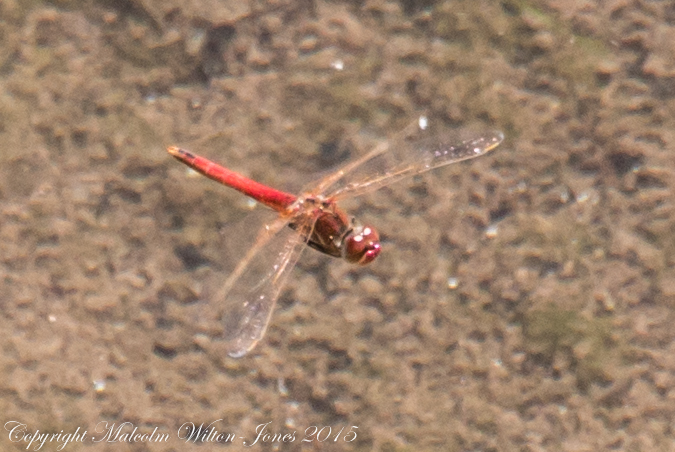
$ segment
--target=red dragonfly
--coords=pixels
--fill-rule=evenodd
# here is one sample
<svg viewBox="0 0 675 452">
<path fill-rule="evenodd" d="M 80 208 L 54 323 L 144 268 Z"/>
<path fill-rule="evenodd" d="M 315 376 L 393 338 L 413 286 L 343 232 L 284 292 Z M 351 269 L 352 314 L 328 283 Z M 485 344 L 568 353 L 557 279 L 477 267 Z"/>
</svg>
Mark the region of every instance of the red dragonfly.
<svg viewBox="0 0 675 452">
<path fill-rule="evenodd" d="M 290 273 L 306 245 L 333 257 L 344 258 L 349 262 L 364 265 L 373 261 L 382 252 L 377 231 L 371 226 L 363 225 L 343 212 L 336 204 L 340 200 L 363 194 L 432 169 L 483 155 L 499 145 L 504 137 L 500 131 L 490 131 L 462 140 L 451 134 L 442 134 L 412 139 L 400 138 L 390 144 L 382 143 L 360 158 L 348 163 L 337 171 L 312 184 L 298 196 L 277 190 L 254 181 L 184 149 L 172 146 L 167 149 L 172 156 L 203 175 L 230 187 L 279 212 L 277 219 L 263 227 L 256 241 L 236 267 L 215 297 L 222 305 L 224 334 L 228 355 L 235 358 L 242 357 L 255 347 L 265 334 L 277 299 Z"/>
</svg>

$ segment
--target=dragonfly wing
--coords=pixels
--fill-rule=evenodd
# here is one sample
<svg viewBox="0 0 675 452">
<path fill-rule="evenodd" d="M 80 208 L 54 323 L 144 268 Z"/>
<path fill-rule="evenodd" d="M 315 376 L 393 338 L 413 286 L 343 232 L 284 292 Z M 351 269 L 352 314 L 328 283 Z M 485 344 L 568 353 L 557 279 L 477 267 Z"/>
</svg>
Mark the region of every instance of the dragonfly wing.
<svg viewBox="0 0 675 452">
<path fill-rule="evenodd" d="M 337 199 L 361 195 L 398 181 L 436 168 L 483 155 L 498 146 L 504 139 L 503 132 L 491 131 L 462 136 L 457 133 L 432 134 L 421 130 L 415 137 L 401 137 L 390 144 L 382 143 L 361 158 L 349 164 L 336 173 L 335 177 L 320 187 L 327 197 Z"/>
<path fill-rule="evenodd" d="M 243 356 L 253 349 L 265 333 L 278 297 L 305 246 L 306 239 L 310 234 L 313 227 L 313 222 L 295 230 L 288 227 L 288 220 L 281 218 L 262 230 L 255 244 L 234 270 L 216 299 L 224 301 L 225 308 L 223 314 L 224 336 L 228 353 L 231 357 L 238 358 Z"/>
</svg>

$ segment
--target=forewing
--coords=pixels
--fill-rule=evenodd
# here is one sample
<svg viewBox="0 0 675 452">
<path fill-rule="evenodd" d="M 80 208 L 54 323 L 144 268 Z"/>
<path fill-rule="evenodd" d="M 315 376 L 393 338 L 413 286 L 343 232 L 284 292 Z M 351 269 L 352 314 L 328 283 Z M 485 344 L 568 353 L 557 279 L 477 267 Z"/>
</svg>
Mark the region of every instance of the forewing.
<svg viewBox="0 0 675 452">
<path fill-rule="evenodd" d="M 503 141 L 504 137 L 500 131 L 488 131 L 476 134 L 456 133 L 429 134 L 421 132 L 414 137 L 399 138 L 390 144 L 382 143 L 360 159 L 348 164 L 326 182 L 320 184 L 319 188 L 327 197 L 337 199 L 361 195 L 398 181 L 436 168 L 483 155 L 496 147 Z"/>
<path fill-rule="evenodd" d="M 279 219 L 262 230 L 256 242 L 228 279 L 215 300 L 223 302 L 223 325 L 228 354 L 237 359 L 252 350 L 264 335 L 270 320 L 274 307 L 288 277 L 305 247 L 305 242 L 314 223 L 303 225 L 298 232 L 288 227 L 288 220 Z"/>
</svg>

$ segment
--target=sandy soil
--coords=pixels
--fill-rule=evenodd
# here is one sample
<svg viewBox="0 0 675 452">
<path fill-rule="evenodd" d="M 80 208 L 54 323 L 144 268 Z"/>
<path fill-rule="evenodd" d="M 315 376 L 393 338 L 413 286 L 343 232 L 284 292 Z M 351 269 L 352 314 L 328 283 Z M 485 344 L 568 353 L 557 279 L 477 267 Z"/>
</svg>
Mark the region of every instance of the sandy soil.
<svg viewBox="0 0 675 452">
<path fill-rule="evenodd" d="M 530 1 L 124 0 L 0 1 L 0 401 L 2 450 L 36 450 L 25 433 L 88 433 L 62 450 L 139 451 L 222 450 L 214 433 L 202 446 L 182 439 L 190 422 L 237 435 L 227 450 L 520 451 L 675 451 L 674 207 L 675 137 L 675 7 L 668 1 Z M 165 153 L 165 145 L 180 144 L 273 186 L 293 190 L 361 152 L 356 136 L 388 137 L 423 114 L 446 127 L 502 129 L 508 139 L 496 152 L 473 161 L 444 168 L 349 203 L 350 212 L 380 228 L 385 251 L 373 265 L 361 269 L 307 250 L 282 294 L 266 338 L 247 358 L 229 359 L 207 325 L 219 303 L 211 298 L 263 219 L 252 214 L 245 198 L 189 172 Z M 168 434 L 166 442 L 105 436 L 106 424 L 124 432 Z M 270 422 L 266 431 L 296 436 L 251 446 L 258 426 Z M 330 440 L 301 442 L 316 425 Z M 57 451 L 56 439 L 39 450 Z"/>
</svg>

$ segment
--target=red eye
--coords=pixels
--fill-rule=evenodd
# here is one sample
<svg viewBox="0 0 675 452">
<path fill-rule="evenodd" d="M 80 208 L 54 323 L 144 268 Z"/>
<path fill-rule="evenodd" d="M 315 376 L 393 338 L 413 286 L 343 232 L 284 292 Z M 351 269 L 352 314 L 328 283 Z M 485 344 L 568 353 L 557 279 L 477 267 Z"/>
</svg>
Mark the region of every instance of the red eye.
<svg viewBox="0 0 675 452">
<path fill-rule="evenodd" d="M 381 246 L 379 242 L 379 234 L 372 227 L 366 226 L 358 226 L 344 239 L 343 246 L 343 255 L 346 260 L 352 263 L 357 263 L 361 265 L 367 264 L 374 260 L 379 254 L 381 250 Z"/>
</svg>

